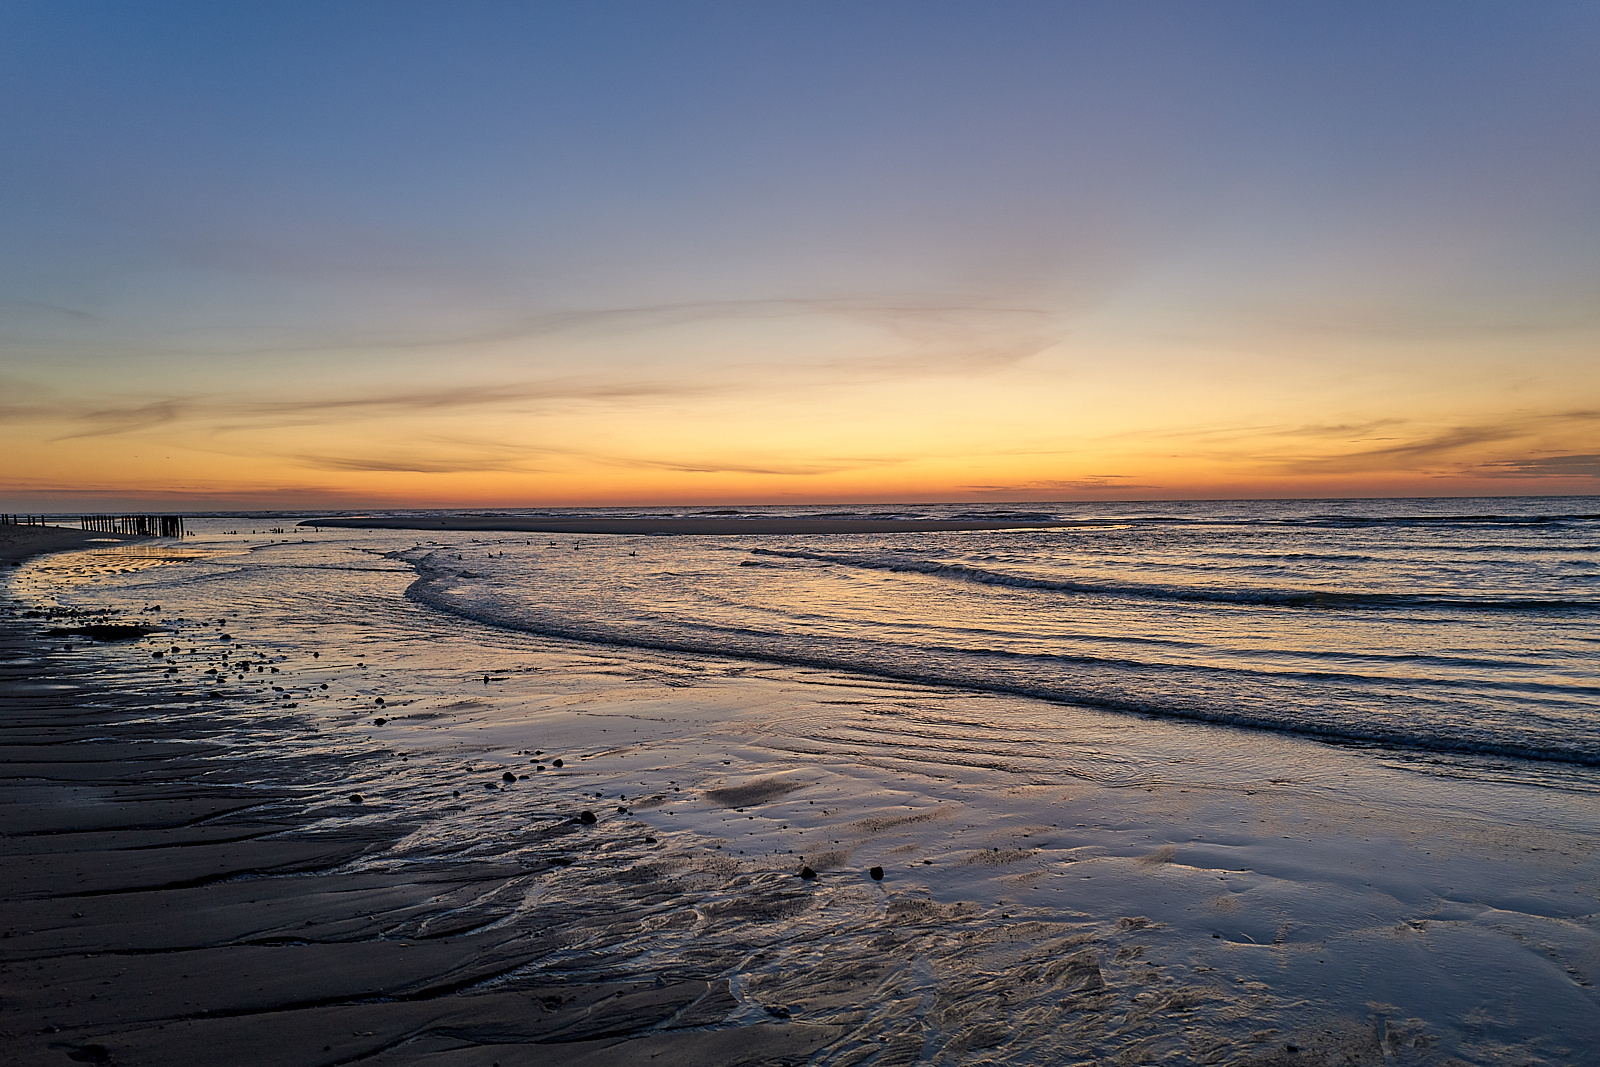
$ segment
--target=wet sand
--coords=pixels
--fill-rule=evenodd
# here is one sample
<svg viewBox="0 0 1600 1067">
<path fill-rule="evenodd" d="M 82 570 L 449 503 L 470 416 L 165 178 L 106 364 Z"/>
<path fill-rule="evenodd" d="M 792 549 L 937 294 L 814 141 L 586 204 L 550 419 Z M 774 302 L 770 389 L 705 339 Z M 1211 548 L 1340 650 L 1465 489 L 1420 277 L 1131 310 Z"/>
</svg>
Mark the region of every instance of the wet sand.
<svg viewBox="0 0 1600 1067">
<path fill-rule="evenodd" d="M 33 555 L 93 546 L 97 544 L 150 540 L 137 536 L 88 532 L 54 526 L 0 525 L 0 567 L 16 566 Z"/>
<path fill-rule="evenodd" d="M 169 708 L 153 723 L 146 708 L 107 698 L 59 668 L 40 678 L 33 652 L 13 634 L 0 643 L 0 691 L 9 709 L 0 755 L 5 897 L 0 906 L 0 987 L 6 1008 L 2 1039 L 8 1064 L 302 1065 L 350 1062 L 472 1064 L 793 1063 L 835 1034 L 824 1027 L 759 1027 L 735 1034 L 674 1030 L 628 1039 L 677 1018 L 681 1028 L 713 1019 L 727 989 L 696 980 L 531 984 L 512 990 L 460 995 L 549 952 L 549 942 L 529 927 L 495 928 L 516 901 L 502 892 L 538 869 L 499 861 L 441 860 L 404 874 L 347 871 L 353 860 L 391 847 L 410 827 L 404 817 L 342 833 L 312 830 L 345 797 L 301 784 L 317 770 L 292 763 L 277 768 L 278 786 L 263 785 L 258 771 L 215 760 L 213 712 Z M 558 821 L 547 829 L 550 847 L 571 847 L 577 825 Z M 252 727 L 295 729 L 286 721 Z"/>
<path fill-rule="evenodd" d="M 151 666 L 166 637 L 91 647 L 37 637 L 43 621 L 13 614 L 0 622 L 0 693 L 10 710 L 1 735 L 0 1040 L 17 1064 L 378 1065 L 694 1064 L 1127 1063 L 1317 1064 L 1580 1063 L 1600 1043 L 1590 977 L 1600 971 L 1594 851 L 1581 805 L 1560 816 L 1539 792 L 1438 784 L 1321 745 L 1025 703 L 1036 723 L 986 709 L 1009 698 L 827 672 L 507 637 L 431 633 L 410 645 L 321 634 L 322 659 L 303 645 L 274 654 L 245 619 L 229 619 L 230 640 L 175 621 L 172 642 L 201 647 L 169 684 Z M 209 658 L 252 644 L 286 694 L 199 675 Z"/>
<path fill-rule="evenodd" d="M 1068 528 L 1086 525 L 1083 521 L 889 520 L 815 518 L 748 519 L 715 517 L 600 519 L 571 520 L 482 516 L 463 516 L 395 518 L 354 516 L 304 520 L 299 526 L 380 529 L 521 532 L 582 534 L 779 535 L 1000 530 Z"/>
<path fill-rule="evenodd" d="M 518 915 L 519 883 L 572 862 L 571 854 L 604 847 L 611 863 L 631 864 L 644 846 L 644 830 L 597 839 L 565 812 L 536 819 L 544 860 L 440 857 L 394 870 L 351 868 L 363 857 L 382 855 L 417 827 L 402 810 L 331 833 L 328 820 L 368 811 L 335 785 L 352 768 L 341 758 L 289 759 L 269 767 L 225 758 L 243 728 L 267 741 L 304 732 L 304 722 L 288 711 L 269 716 L 191 700 L 156 706 L 97 686 L 91 664 L 40 641 L 36 622 L 10 616 L 0 623 L 0 796 L 0 1041 L 8 1064 L 230 1065 L 437 1063 L 443 1065 L 690 1064 L 797 1064 L 839 1032 L 827 1026 L 757 1024 L 732 1030 L 699 1030 L 728 1014 L 728 983 L 689 978 L 495 983 L 550 953 L 555 943 L 541 929 L 579 920 L 601 934 L 608 925 L 637 926 L 637 907 L 605 916 Z M 19 527 L 26 534 L 0 538 L 6 561 L 85 544 L 75 532 Z"/>
</svg>

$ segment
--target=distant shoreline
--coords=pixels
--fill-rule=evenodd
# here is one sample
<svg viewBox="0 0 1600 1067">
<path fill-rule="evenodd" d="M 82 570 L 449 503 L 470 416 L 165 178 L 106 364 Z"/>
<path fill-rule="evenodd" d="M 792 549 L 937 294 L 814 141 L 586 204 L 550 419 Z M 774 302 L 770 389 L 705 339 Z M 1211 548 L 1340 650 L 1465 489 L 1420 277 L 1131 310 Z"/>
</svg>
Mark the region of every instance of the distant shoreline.
<svg viewBox="0 0 1600 1067">
<path fill-rule="evenodd" d="M 755 519 L 710 517 L 675 518 L 585 519 L 568 520 L 533 518 L 462 516 L 441 518 L 338 517 L 306 520 L 296 524 L 302 527 L 605 534 L 669 534 L 690 535 L 892 533 L 1068 528 L 1104 524 L 1099 520 L 928 520 L 804 518 Z"/>
</svg>

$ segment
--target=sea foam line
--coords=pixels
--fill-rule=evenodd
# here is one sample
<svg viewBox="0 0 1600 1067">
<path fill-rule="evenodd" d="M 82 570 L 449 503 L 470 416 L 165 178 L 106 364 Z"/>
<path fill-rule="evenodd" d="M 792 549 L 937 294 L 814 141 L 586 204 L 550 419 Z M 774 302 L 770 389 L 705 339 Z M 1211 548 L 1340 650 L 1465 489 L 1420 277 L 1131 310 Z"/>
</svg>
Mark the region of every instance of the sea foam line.
<svg viewBox="0 0 1600 1067">
<path fill-rule="evenodd" d="M 1208 589 L 1202 587 L 1083 582 L 1019 575 L 956 563 L 908 560 L 890 560 L 803 551 L 756 548 L 750 551 L 755 555 L 815 561 L 862 569 L 921 574 L 996 586 L 1137 599 L 1334 609 L 1442 608 L 1456 610 L 1506 612 L 1584 612 L 1600 608 L 1600 601 L 1563 599 L 1482 599 L 1382 593 L 1345 593 L 1310 590 L 1252 589 Z"/>
<path fill-rule="evenodd" d="M 1600 747 L 1558 747 L 1444 733 L 1422 734 L 1385 728 L 1377 724 L 1327 723 L 1266 716 L 1084 689 L 1031 685 L 1025 682 L 973 677 L 932 670 L 909 670 L 896 665 L 825 654 L 805 654 L 775 649 L 731 647 L 673 637 L 596 630 L 573 624 L 513 617 L 456 601 L 446 585 L 458 577 L 455 573 L 430 573 L 425 564 L 418 564 L 419 576 L 406 590 L 407 599 L 472 622 L 508 630 L 601 645 L 760 661 L 865 674 L 919 684 L 1000 693 L 1106 710 L 1303 736 L 1336 743 L 1377 744 L 1398 749 L 1512 758 L 1600 767 Z"/>
</svg>

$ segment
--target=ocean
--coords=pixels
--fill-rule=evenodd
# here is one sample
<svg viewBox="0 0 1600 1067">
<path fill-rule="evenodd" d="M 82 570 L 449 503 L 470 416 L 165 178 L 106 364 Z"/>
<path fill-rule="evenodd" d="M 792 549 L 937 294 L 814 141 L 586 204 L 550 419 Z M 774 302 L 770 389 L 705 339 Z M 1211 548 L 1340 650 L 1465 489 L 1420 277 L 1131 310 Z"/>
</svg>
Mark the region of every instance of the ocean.
<svg viewBox="0 0 1600 1067">
<path fill-rule="evenodd" d="M 1420 751 L 1484 754 L 1600 767 L 1600 504 L 1584 498 L 1061 505 L 982 509 L 951 505 L 852 512 L 841 509 L 748 509 L 740 514 L 1068 520 L 1074 528 L 925 534 L 667 538 L 498 538 L 471 547 L 424 545 L 396 555 L 419 570 L 407 596 L 468 621 L 588 641 L 805 664 L 1181 719 L 1197 719 Z"/>
</svg>

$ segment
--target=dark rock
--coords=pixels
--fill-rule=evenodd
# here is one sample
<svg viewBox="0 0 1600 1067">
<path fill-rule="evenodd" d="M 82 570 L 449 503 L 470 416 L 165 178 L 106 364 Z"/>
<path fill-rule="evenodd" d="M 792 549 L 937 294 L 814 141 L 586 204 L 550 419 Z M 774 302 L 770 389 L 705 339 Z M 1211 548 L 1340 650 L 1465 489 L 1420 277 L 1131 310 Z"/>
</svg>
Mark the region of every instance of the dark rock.
<svg viewBox="0 0 1600 1067">
<path fill-rule="evenodd" d="M 455 790 L 452 794 L 453 797 L 459 798 L 461 794 L 459 790 Z"/>
<path fill-rule="evenodd" d="M 882 880 L 884 876 L 884 869 L 880 866 L 874 866 L 870 868 L 868 873 L 873 880 Z"/>
<path fill-rule="evenodd" d="M 792 1013 L 789 1009 L 779 1006 L 767 1006 L 765 1009 L 768 1014 L 776 1018 L 785 1019 L 791 1018 Z"/>
<path fill-rule="evenodd" d="M 491 783 L 485 783 L 484 788 L 488 790 L 493 790 L 497 788 L 497 787 L 494 783 L 490 782 Z"/>
<path fill-rule="evenodd" d="M 534 767 L 535 771 L 543 771 L 545 768 L 543 764 L 539 764 Z"/>
<path fill-rule="evenodd" d="M 808 880 L 812 880 L 817 877 L 817 873 L 809 866 L 802 866 L 798 874 L 801 879 Z"/>
<path fill-rule="evenodd" d="M 517 780 L 517 776 L 513 773 L 508 771 L 502 774 L 502 779 L 507 782 L 513 782 Z"/>
<path fill-rule="evenodd" d="M 597 817 L 591 810 L 584 810 L 576 817 L 577 821 L 586 825 L 594 825 L 597 821 Z"/>
<path fill-rule="evenodd" d="M 564 766 L 563 760 L 559 758 L 552 760 L 553 767 L 560 768 Z"/>
<path fill-rule="evenodd" d="M 657 844 L 657 839 L 653 837 L 648 836 L 643 840 L 647 844 Z"/>
<path fill-rule="evenodd" d="M 375 726 L 384 726 L 388 720 L 382 717 L 378 717 L 373 720 Z"/>
<path fill-rule="evenodd" d="M 624 806 L 619 805 L 616 809 L 618 813 L 623 814 L 627 814 L 629 813 L 628 809 Z"/>
<path fill-rule="evenodd" d="M 67 1054 L 68 1059 L 78 1062 L 96 1064 L 109 1064 L 113 1063 L 110 1051 L 105 1046 L 98 1044 L 89 1044 L 75 1049 Z"/>
<path fill-rule="evenodd" d="M 351 794 L 348 799 L 350 803 L 358 804 L 363 803 L 363 799 L 362 795 L 357 793 L 358 794 Z"/>
<path fill-rule="evenodd" d="M 375 701 L 376 704 L 381 706 L 385 703 L 384 698 L 378 697 Z"/>
</svg>

